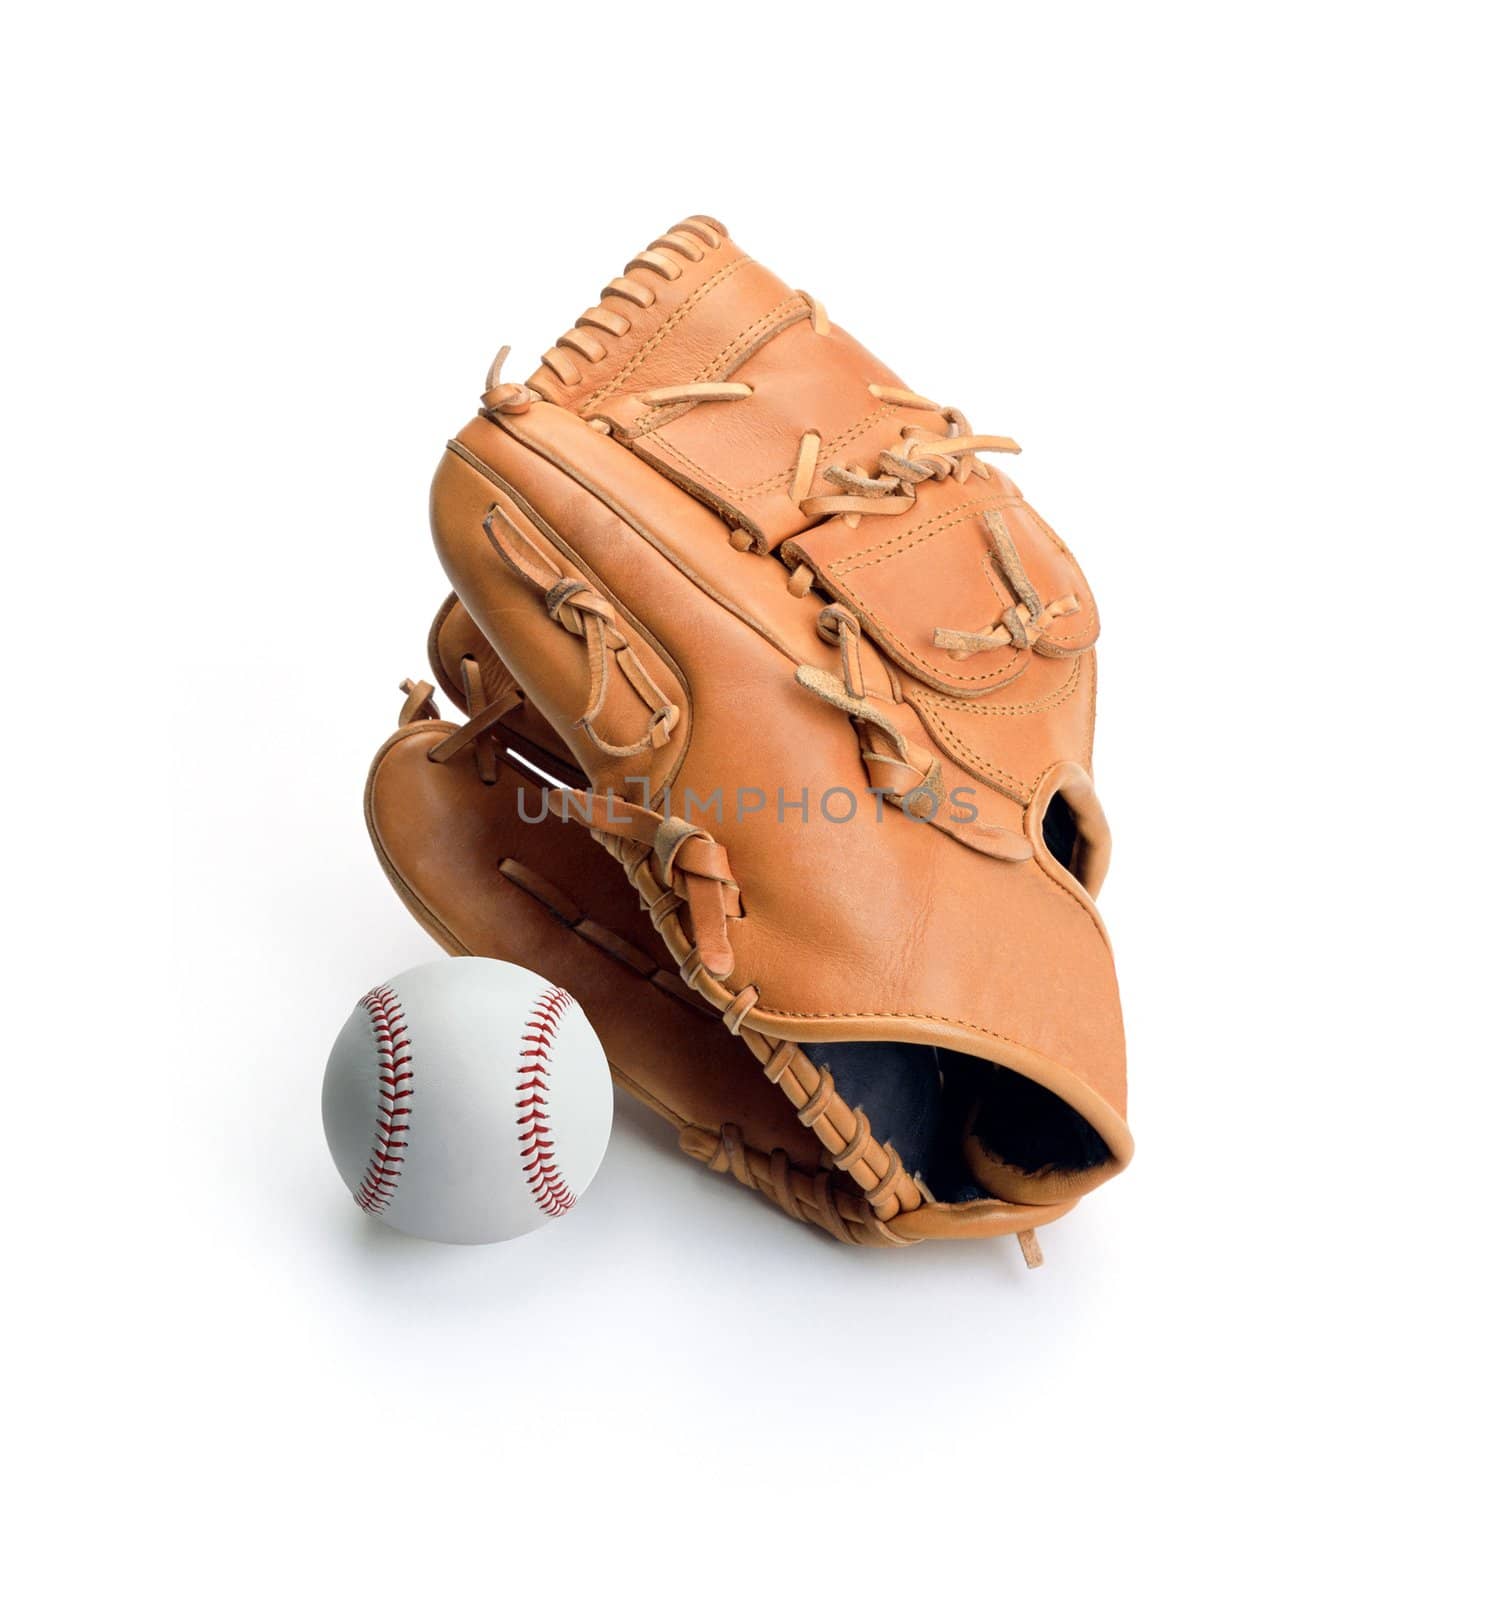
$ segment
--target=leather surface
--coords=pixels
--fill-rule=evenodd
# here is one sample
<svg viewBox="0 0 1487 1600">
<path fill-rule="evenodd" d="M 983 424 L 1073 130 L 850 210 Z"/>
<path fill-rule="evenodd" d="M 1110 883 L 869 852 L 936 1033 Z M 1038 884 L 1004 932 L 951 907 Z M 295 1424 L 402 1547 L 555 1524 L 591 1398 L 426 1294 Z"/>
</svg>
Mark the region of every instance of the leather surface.
<svg viewBox="0 0 1487 1600">
<path fill-rule="evenodd" d="M 459 598 L 591 785 L 647 809 L 597 831 L 640 891 L 685 979 L 730 1022 L 776 1041 L 878 1040 L 939 1047 L 1011 1069 L 1062 1100 L 1103 1139 L 1107 1156 L 1075 1175 L 1051 1159 L 1017 1179 L 1019 1194 L 1082 1192 L 1120 1169 L 1130 1157 L 1120 1005 L 1107 935 L 1092 900 L 1110 847 L 1091 779 L 1097 610 L 1078 563 L 981 450 L 1016 447 L 971 434 L 963 416 L 918 396 L 826 319 L 818 304 L 756 266 L 710 219 L 690 219 L 645 251 L 553 349 L 528 385 L 498 385 L 443 458 L 431 493 L 434 543 Z M 661 789 L 705 803 L 674 862 L 675 829 L 660 829 Z M 1050 850 L 1041 820 L 1059 796 L 1079 834 L 1064 860 Z M 992 1175 L 1001 1164 L 982 1139 L 966 1149 Z M 819 808 L 828 793 L 852 819 L 828 821 Z"/>
</svg>

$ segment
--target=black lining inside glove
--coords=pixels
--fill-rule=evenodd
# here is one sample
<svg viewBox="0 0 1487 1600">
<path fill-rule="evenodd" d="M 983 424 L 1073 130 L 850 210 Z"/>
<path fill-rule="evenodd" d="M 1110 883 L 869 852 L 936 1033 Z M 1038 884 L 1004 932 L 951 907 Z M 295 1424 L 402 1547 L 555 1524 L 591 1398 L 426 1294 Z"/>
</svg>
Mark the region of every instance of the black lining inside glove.
<svg viewBox="0 0 1487 1600">
<path fill-rule="evenodd" d="M 989 1197 L 970 1172 L 964 1151 L 968 1134 L 992 1157 L 1024 1173 L 1078 1173 L 1098 1167 L 1113 1159 L 1106 1142 L 1080 1113 L 1054 1093 L 1018 1073 L 982 1059 L 934 1047 L 890 1042 L 852 1042 L 804 1047 L 811 1060 L 831 1073 L 841 1098 L 867 1116 L 878 1141 L 892 1144 L 909 1172 L 922 1177 L 936 1199 L 953 1204 Z"/>
</svg>

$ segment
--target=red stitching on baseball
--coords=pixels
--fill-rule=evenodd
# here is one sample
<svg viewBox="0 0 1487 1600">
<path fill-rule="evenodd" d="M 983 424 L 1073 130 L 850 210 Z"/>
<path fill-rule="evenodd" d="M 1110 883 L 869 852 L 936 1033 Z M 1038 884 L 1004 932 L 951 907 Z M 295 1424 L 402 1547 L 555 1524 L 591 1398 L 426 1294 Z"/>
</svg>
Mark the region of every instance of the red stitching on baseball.
<svg viewBox="0 0 1487 1600">
<path fill-rule="evenodd" d="M 561 1017 L 573 1000 L 568 992 L 555 986 L 548 988 L 534 1006 L 521 1041 L 528 1047 L 520 1052 L 516 1086 L 518 1093 L 516 1108 L 523 1113 L 517 1120 L 526 1180 L 536 1205 L 550 1217 L 559 1216 L 571 1208 L 577 1198 L 564 1180 L 556 1160 L 552 1155 L 554 1144 L 546 1110 L 550 1085 L 546 1078 L 551 1064 L 549 1054 Z"/>
<path fill-rule="evenodd" d="M 407 1137 L 413 1090 L 412 1052 L 408 1029 L 398 996 L 388 984 L 371 990 L 360 1002 L 370 1015 L 378 1056 L 378 1108 L 375 1126 L 377 1131 L 368 1165 L 355 1195 L 358 1205 L 371 1215 L 384 1212 L 395 1191 L 408 1142 Z"/>
</svg>

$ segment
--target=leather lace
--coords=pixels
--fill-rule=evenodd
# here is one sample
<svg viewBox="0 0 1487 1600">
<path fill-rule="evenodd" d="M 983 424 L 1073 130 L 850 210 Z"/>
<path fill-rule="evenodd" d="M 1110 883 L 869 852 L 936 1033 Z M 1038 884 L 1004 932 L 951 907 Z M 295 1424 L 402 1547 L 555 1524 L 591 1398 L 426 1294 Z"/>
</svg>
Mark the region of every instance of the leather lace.
<svg viewBox="0 0 1487 1600">
<path fill-rule="evenodd" d="M 819 476 L 842 492 L 834 494 L 811 494 L 819 462 L 821 436 L 811 429 L 801 435 L 789 494 L 804 517 L 817 520 L 840 514 L 848 517 L 901 515 L 912 507 L 918 485 L 928 480 L 953 477 L 960 483 L 989 476 L 989 467 L 978 459 L 977 452 L 1019 454 L 1021 447 L 1008 437 L 975 433 L 959 409 L 943 407 L 911 391 L 870 383 L 869 393 L 886 404 L 936 413 L 949 425 L 945 435 L 911 424 L 902 429 L 902 449 L 881 451 L 875 475 L 840 466 L 827 467 Z M 638 398 L 644 404 L 657 408 L 748 399 L 756 392 L 748 383 L 709 381 L 667 386 L 643 392 Z M 817 333 L 828 331 L 823 310 L 813 301 L 813 325 Z"/>
<path fill-rule="evenodd" d="M 936 415 L 945 431 L 909 423 L 902 428 L 899 448 L 879 451 L 875 471 L 834 464 L 820 470 L 821 434 L 812 428 L 801 433 L 790 483 L 790 498 L 804 518 L 814 521 L 840 516 L 852 527 L 864 516 L 901 516 L 915 505 L 919 486 L 930 481 L 986 479 L 992 470 L 979 453 L 1019 454 L 1021 448 L 1009 437 L 976 433 L 962 412 L 906 389 L 871 383 L 868 391 L 880 404 Z M 484 521 L 488 538 L 510 566 L 543 594 L 550 617 L 585 640 L 589 665 L 589 701 L 576 723 L 605 755 L 622 759 L 666 744 L 680 716 L 678 708 L 665 699 L 617 626 L 613 607 L 583 579 L 566 577 L 526 540 L 497 503 Z M 941 759 L 910 740 L 868 694 L 861 666 L 861 620 L 844 605 L 828 604 L 819 615 L 818 630 L 841 648 L 841 678 L 806 665 L 797 668 L 797 681 L 852 717 L 873 787 L 906 811 L 943 829 L 977 851 L 1015 862 L 1031 855 L 1030 843 L 1018 831 L 949 816 Z M 672 282 L 726 236 L 712 218 L 690 217 L 642 251 L 602 293 L 600 306 L 589 309 L 541 360 L 566 388 L 580 383 L 584 372 L 575 356 L 595 366 L 609 354 L 600 334 L 623 338 L 633 324 L 618 301 L 648 309 L 658 298 L 646 275 Z M 1080 609 L 1072 594 L 1044 603 L 1029 579 L 1005 522 L 997 511 L 983 517 L 994 560 L 1015 600 L 999 616 L 977 632 L 937 627 L 933 642 L 957 660 L 1007 646 L 1052 655 L 1078 654 L 1047 639 L 1047 623 Z M 611 745 L 595 727 L 611 683 L 611 655 L 651 713 L 644 734 L 628 745 Z M 746 402 L 756 391 L 745 381 L 710 379 L 650 388 L 635 397 L 656 414 L 699 405 Z M 500 381 L 509 346 L 500 351 L 487 377 L 484 407 L 491 414 L 520 413 L 541 397 L 526 385 Z M 811 593 L 812 571 L 803 562 L 788 575 L 788 590 L 799 598 Z M 831 332 L 824 307 L 811 296 L 803 296 L 815 334 Z M 730 537 L 737 549 L 752 548 L 750 534 L 740 529 Z M 815 492 L 818 475 L 833 492 Z"/>
<path fill-rule="evenodd" d="M 993 557 L 1010 592 L 1015 596 L 1014 603 L 1004 610 L 999 620 L 977 633 L 937 627 L 934 632 L 934 645 L 949 652 L 954 660 L 961 661 L 982 652 L 1010 645 L 1048 656 L 1065 657 L 1081 653 L 1088 646 L 1068 647 L 1051 642 L 1044 631 L 1048 622 L 1080 611 L 1078 598 L 1068 594 L 1045 604 L 1029 579 L 1000 511 L 994 510 L 981 518 L 991 540 Z"/>
<path fill-rule="evenodd" d="M 575 721 L 596 748 L 610 758 L 621 759 L 665 746 L 679 719 L 681 710 L 664 696 L 618 626 L 612 604 L 582 578 L 566 576 L 527 540 L 498 503 L 492 504 L 483 524 L 488 539 L 512 570 L 542 594 L 550 618 L 586 643 L 589 676 L 588 693 L 585 709 Z M 599 733 L 596 723 L 605 705 L 612 680 L 612 658 L 650 713 L 643 735 L 626 745 L 613 744 Z"/>
<path fill-rule="evenodd" d="M 809 429 L 800 438 L 789 494 L 803 516 L 815 520 L 841 515 L 853 526 L 861 517 L 902 515 L 914 505 L 920 484 L 952 478 L 959 483 L 990 476 L 990 467 L 978 458 L 978 452 L 1020 454 L 1020 445 L 1004 436 L 975 433 L 963 413 L 908 390 L 870 383 L 869 393 L 886 404 L 935 413 L 948 425 L 945 435 L 912 423 L 902 430 L 902 449 L 880 451 L 875 474 L 833 464 L 819 474 L 840 493 L 812 494 L 819 464 L 821 436 Z M 998 511 L 982 518 L 991 538 L 994 558 L 1015 599 L 999 618 L 978 632 L 941 628 L 934 631 L 934 643 L 958 660 L 1008 645 L 1053 656 L 1079 653 L 1051 643 L 1045 633 L 1047 623 L 1080 610 L 1077 598 L 1069 594 L 1044 604 L 1029 581 L 1006 524 Z M 744 382 L 700 382 L 655 388 L 640 395 L 642 403 L 656 407 L 739 401 L 753 396 L 753 388 Z M 811 573 L 802 565 L 789 576 L 790 591 L 800 597 L 810 589 Z M 818 334 L 826 329 L 824 310 L 812 301 L 813 323 Z M 751 548 L 747 534 L 735 536 L 736 548 Z"/>
<path fill-rule="evenodd" d="M 472 753 L 479 779 L 488 787 L 499 781 L 497 724 L 521 703 L 522 694 L 515 680 L 504 667 L 498 667 L 496 692 L 488 694 L 483 672 L 475 658 L 466 655 L 458 665 L 468 719 L 427 752 L 429 761 L 445 765 L 466 749 Z M 414 722 L 441 720 L 433 686 L 425 680 L 404 679 L 400 686 L 406 698 L 398 719 L 400 728 Z"/>
<path fill-rule="evenodd" d="M 567 388 L 579 384 L 584 372 L 575 356 L 594 366 L 603 361 L 609 353 L 600 335 L 621 338 L 630 331 L 631 319 L 624 309 L 626 304 L 647 310 L 656 300 L 656 290 L 645 280 L 649 276 L 669 283 L 681 276 L 685 264 L 703 260 L 704 248 L 718 249 L 727 233 L 712 217 L 692 216 L 677 224 L 629 262 L 621 276 L 611 281 L 601 292 L 599 306 L 588 309 L 542 358 L 542 364 Z"/>
</svg>

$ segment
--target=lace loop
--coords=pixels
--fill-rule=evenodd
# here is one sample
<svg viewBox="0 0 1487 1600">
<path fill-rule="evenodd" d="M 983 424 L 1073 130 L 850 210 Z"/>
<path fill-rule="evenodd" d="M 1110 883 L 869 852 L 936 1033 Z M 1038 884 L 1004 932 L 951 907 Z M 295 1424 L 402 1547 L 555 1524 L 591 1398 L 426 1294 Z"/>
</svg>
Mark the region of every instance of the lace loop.
<svg viewBox="0 0 1487 1600">
<path fill-rule="evenodd" d="M 501 371 L 510 353 L 510 345 L 504 345 L 498 352 L 488 371 L 481 403 L 485 414 L 517 414 L 525 411 L 541 396 L 524 384 L 515 384 L 501 381 Z"/>
<path fill-rule="evenodd" d="M 613 605 L 582 578 L 564 575 L 514 524 L 499 503 L 493 503 L 484 521 L 486 535 L 510 568 L 540 593 L 549 616 L 567 631 L 585 642 L 589 679 L 587 703 L 574 723 L 598 750 L 612 759 L 622 759 L 665 746 L 680 719 L 680 708 L 665 697 L 617 624 Z M 611 655 L 649 713 L 643 734 L 627 745 L 613 744 L 600 734 L 595 723 L 606 705 L 611 681 Z"/>
<path fill-rule="evenodd" d="M 993 559 L 1015 600 L 1002 614 L 997 623 L 980 632 L 935 628 L 933 638 L 936 647 L 948 651 L 953 659 L 961 662 L 979 653 L 1009 645 L 1049 656 L 1077 655 L 1081 651 L 1058 645 L 1046 637 L 1046 624 L 1061 617 L 1075 614 L 1081 609 L 1077 597 L 1068 594 L 1044 605 L 1027 575 L 1001 512 L 994 510 L 981 518 L 991 540 Z"/>
<path fill-rule="evenodd" d="M 856 615 L 840 603 L 832 603 L 823 608 L 817 619 L 818 633 L 829 643 L 837 643 L 840 647 L 842 667 L 842 681 L 847 693 L 855 699 L 862 699 L 867 694 L 861 663 L 861 625 Z"/>
<path fill-rule="evenodd" d="M 827 483 L 845 492 L 834 495 L 809 495 L 810 480 L 797 471 L 793 486 L 795 501 L 803 514 L 816 519 L 832 516 L 901 515 L 914 504 L 918 486 L 931 478 L 943 480 L 952 476 L 959 482 L 989 475 L 989 468 L 976 457 L 979 452 L 1020 454 L 1020 447 L 1008 437 L 973 433 L 964 414 L 955 408 L 939 408 L 922 396 L 874 384 L 868 387 L 875 398 L 914 409 L 937 411 L 949 426 L 945 434 L 911 424 L 903 429 L 904 448 L 879 452 L 876 475 L 833 464 L 821 474 Z"/>
<path fill-rule="evenodd" d="M 796 668 L 796 680 L 805 688 L 851 718 L 859 739 L 860 753 L 874 792 L 923 823 L 935 826 L 972 850 L 1013 863 L 1031 858 L 1032 845 L 1020 831 L 966 817 L 953 805 L 945 784 L 942 763 L 932 752 L 912 742 L 890 717 L 882 702 L 865 693 L 853 693 L 846 676 L 839 678 L 818 667 L 803 665 Z M 837 637 L 859 648 L 858 636 L 844 626 Z M 844 669 L 850 673 L 846 665 L 847 648 L 844 643 Z"/>
<path fill-rule="evenodd" d="M 426 681 L 406 678 L 398 685 L 406 697 L 398 716 L 398 726 L 402 727 L 419 720 L 439 720 L 440 715 L 436 701 L 433 685 Z"/>
</svg>

